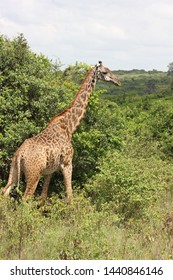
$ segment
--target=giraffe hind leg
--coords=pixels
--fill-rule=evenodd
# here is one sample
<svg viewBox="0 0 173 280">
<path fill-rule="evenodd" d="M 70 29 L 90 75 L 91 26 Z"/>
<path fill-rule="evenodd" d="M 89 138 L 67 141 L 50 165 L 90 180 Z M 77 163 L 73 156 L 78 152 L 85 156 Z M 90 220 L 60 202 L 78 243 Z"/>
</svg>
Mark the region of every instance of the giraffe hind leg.
<svg viewBox="0 0 173 280">
<path fill-rule="evenodd" d="M 5 197 L 7 197 L 10 193 L 11 189 L 16 185 L 16 183 L 10 182 L 8 183 L 7 184 L 2 191 Z"/>
<path fill-rule="evenodd" d="M 26 180 L 27 184 L 26 185 L 26 189 L 24 194 L 24 198 L 32 197 L 35 192 L 36 189 L 40 178 L 40 175 L 36 174 L 31 174 L 31 176 L 27 176 Z"/>
<path fill-rule="evenodd" d="M 41 195 L 41 206 L 43 206 L 47 198 L 48 190 L 51 178 L 52 178 L 52 174 L 45 176 L 44 181 L 44 182 Z"/>
</svg>

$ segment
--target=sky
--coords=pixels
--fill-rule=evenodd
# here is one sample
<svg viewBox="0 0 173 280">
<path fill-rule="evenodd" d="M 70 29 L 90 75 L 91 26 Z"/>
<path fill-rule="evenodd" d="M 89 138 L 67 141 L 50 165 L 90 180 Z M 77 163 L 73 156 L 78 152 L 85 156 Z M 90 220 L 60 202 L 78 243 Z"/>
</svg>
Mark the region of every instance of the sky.
<svg viewBox="0 0 173 280">
<path fill-rule="evenodd" d="M 41 53 L 53 61 L 58 60 L 66 67 L 69 65 L 74 65 L 76 61 L 94 65 L 100 60 L 108 67 L 112 70 L 123 70 L 140 69 L 151 70 L 155 69 L 164 71 L 168 70 L 168 64 L 173 62 L 173 0 L 70 0 L 2 0 L 0 3 L 0 34 L 8 37 L 12 39 L 23 33 L 32 51 L 39 54 Z"/>
</svg>

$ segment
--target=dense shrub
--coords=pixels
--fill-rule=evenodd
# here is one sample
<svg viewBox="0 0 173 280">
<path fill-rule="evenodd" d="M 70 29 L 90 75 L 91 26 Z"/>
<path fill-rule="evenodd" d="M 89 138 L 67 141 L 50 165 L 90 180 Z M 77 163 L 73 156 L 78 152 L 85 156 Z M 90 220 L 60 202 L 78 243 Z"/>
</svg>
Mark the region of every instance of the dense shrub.
<svg viewBox="0 0 173 280">
<path fill-rule="evenodd" d="M 172 174 L 173 168 L 168 167 L 168 163 L 152 156 L 152 155 L 147 158 L 139 158 L 141 157 L 130 158 L 123 152 L 109 151 L 105 157 L 98 162 L 98 171 L 96 175 L 92 177 L 90 181 L 86 186 L 86 188 L 92 198 L 98 209 L 102 209 L 107 208 L 119 215 L 119 218 L 123 220 L 136 219 L 143 217 L 147 217 L 149 208 L 149 206 L 156 202 L 162 195 L 166 188 L 168 188 L 168 184 L 169 180 L 172 180 Z"/>
</svg>

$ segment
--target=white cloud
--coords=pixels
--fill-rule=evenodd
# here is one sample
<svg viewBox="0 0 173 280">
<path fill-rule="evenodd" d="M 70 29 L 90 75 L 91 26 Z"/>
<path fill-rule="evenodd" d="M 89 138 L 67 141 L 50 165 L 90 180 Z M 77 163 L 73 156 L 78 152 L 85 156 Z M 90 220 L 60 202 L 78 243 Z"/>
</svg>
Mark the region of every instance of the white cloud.
<svg viewBox="0 0 173 280">
<path fill-rule="evenodd" d="M 19 33 L 23 33 L 32 49 L 37 52 L 41 52 L 51 58 L 59 57 L 62 62 L 66 64 L 73 63 L 78 60 L 83 61 L 90 64 L 94 64 L 98 59 L 102 59 L 108 67 L 113 68 L 125 69 L 140 68 L 152 69 L 154 68 L 167 70 L 167 64 L 173 61 L 172 55 L 173 35 L 172 37 L 173 13 L 173 5 L 172 0 L 107 0 L 72 0 L 7 0 L 0 3 L 0 27 L 1 33 L 11 37 L 16 37 Z"/>
<path fill-rule="evenodd" d="M 159 3 L 159 5 L 157 5 L 157 12 L 161 15 L 159 16 L 163 16 L 163 15 L 167 17 L 172 17 L 173 15 L 173 4 L 171 0 L 170 2 L 168 1 L 170 3 L 164 3 L 164 0 L 163 3 Z"/>
</svg>

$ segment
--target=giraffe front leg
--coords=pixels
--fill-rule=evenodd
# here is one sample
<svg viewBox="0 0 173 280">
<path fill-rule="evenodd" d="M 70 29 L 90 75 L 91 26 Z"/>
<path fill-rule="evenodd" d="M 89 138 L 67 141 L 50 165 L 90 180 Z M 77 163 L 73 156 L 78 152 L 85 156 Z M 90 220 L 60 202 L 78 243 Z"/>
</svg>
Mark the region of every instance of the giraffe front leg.
<svg viewBox="0 0 173 280">
<path fill-rule="evenodd" d="M 63 174 L 64 180 L 66 191 L 67 200 L 70 201 L 71 201 L 73 197 L 72 190 L 72 163 L 71 163 L 67 165 L 63 165 L 62 163 L 61 168 L 61 170 Z"/>
</svg>

